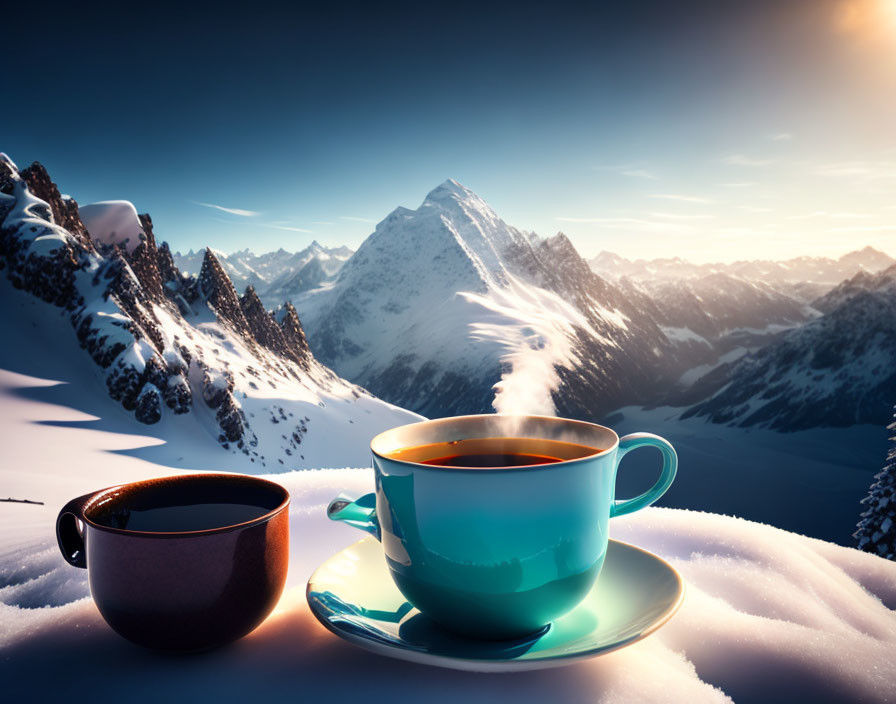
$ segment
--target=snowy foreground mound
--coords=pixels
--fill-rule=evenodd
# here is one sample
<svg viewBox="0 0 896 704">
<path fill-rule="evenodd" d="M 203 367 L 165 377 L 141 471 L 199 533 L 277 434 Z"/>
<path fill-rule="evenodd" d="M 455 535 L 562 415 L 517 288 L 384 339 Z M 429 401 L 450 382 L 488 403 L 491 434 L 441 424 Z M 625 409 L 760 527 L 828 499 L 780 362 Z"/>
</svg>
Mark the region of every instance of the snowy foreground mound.
<svg viewBox="0 0 896 704">
<path fill-rule="evenodd" d="M 357 539 L 358 533 L 325 519 L 324 506 L 339 491 L 362 493 L 372 486 L 370 470 L 324 470 L 275 475 L 291 492 L 292 555 L 286 592 L 270 619 L 241 642 L 203 655 L 177 657 L 161 655 L 129 645 L 108 629 L 87 595 L 86 573 L 63 563 L 52 536 L 52 521 L 62 497 L 43 507 L 0 505 L 0 645 L 0 677 L 6 697 L 40 700 L 100 683 L 120 701 L 166 701 L 198 696 L 213 702 L 243 699 L 247 693 L 292 695 L 301 701 L 327 701 L 336 693 L 333 686 L 363 687 L 364 697 L 385 701 L 471 701 L 520 700 L 540 702 L 701 701 L 891 701 L 896 694 L 896 613 L 896 564 L 862 553 L 739 519 L 680 510 L 652 509 L 613 522 L 613 536 L 657 552 L 680 570 L 688 585 L 683 609 L 655 635 L 628 648 L 567 668 L 509 675 L 461 673 L 385 659 L 344 643 L 318 625 L 305 604 L 304 585 L 311 572 L 327 555 Z M 86 480 L 69 481 L 71 495 L 88 488 Z M 31 528 L 11 529 L 25 515 Z M 165 469 L 144 464 L 144 476 Z M 95 478 L 91 486 L 100 485 L 109 478 Z"/>
<path fill-rule="evenodd" d="M 143 425 L 135 436 L 133 423 L 113 424 L 71 407 L 71 391 L 51 380 L 0 371 L 0 435 L 3 451 L 0 467 L 0 495 L 42 501 L 43 505 L 0 503 L 0 689 L 4 701 L 52 701 L 99 684 L 118 701 L 245 701 L 248 695 L 285 695 L 297 701 L 329 701 L 349 686 L 367 701 L 494 701 L 509 698 L 533 702 L 884 701 L 896 700 L 896 563 L 764 525 L 713 514 L 655 508 L 611 521 L 613 537 L 653 550 L 678 568 L 688 584 L 681 612 L 654 635 L 627 648 L 568 668 L 508 675 L 461 673 L 385 659 L 344 643 L 318 625 L 305 604 L 304 586 L 313 569 L 332 553 L 358 539 L 359 532 L 325 519 L 325 504 L 341 491 L 358 495 L 373 487 L 370 469 L 304 471 L 273 475 L 291 491 L 291 561 L 287 588 L 274 614 L 246 639 L 204 655 L 176 657 L 145 651 L 122 640 L 105 625 L 88 595 L 86 572 L 65 564 L 54 542 L 55 513 L 67 499 L 114 484 L 185 471 L 174 466 L 210 469 L 237 468 L 216 463 L 226 453 L 206 454 L 190 445 L 190 427 L 164 441 Z"/>
</svg>

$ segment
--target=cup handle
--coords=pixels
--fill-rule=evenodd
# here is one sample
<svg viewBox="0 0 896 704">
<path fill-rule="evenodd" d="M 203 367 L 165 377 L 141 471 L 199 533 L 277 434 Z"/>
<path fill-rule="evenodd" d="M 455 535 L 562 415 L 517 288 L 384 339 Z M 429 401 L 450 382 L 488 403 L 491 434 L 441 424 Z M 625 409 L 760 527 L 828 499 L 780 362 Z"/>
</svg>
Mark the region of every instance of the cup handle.
<svg viewBox="0 0 896 704">
<path fill-rule="evenodd" d="M 344 522 L 348 525 L 366 532 L 374 536 L 377 540 L 381 539 L 380 525 L 376 513 L 376 493 L 369 493 L 353 501 L 346 497 L 341 495 L 331 501 L 327 508 L 327 515 L 331 520 Z"/>
<path fill-rule="evenodd" d="M 663 467 L 659 478 L 653 486 L 641 495 L 630 499 L 616 500 L 611 506 L 610 517 L 628 514 L 646 507 L 654 503 L 668 490 L 676 475 L 678 462 L 677 455 L 672 445 L 666 440 L 656 435 L 641 432 L 628 435 L 620 439 L 617 457 L 617 469 L 623 457 L 632 450 L 643 447 L 653 447 L 659 449 L 663 457 Z"/>
<path fill-rule="evenodd" d="M 77 568 L 87 568 L 85 535 L 78 523 L 84 521 L 83 510 L 85 505 L 96 493 L 91 493 L 69 501 L 59 512 L 56 523 L 56 535 L 59 548 L 66 561 Z"/>
</svg>

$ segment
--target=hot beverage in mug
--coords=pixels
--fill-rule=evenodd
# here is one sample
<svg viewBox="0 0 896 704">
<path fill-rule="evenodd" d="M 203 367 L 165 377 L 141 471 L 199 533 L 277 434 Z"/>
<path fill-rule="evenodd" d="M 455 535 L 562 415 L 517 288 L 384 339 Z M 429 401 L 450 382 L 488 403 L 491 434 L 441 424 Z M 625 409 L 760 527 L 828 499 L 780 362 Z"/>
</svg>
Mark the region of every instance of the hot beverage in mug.
<svg viewBox="0 0 896 704">
<path fill-rule="evenodd" d="M 371 443 L 376 491 L 355 501 L 337 497 L 327 509 L 330 517 L 366 531 L 380 540 L 392 578 L 406 600 L 445 628 L 468 636 L 497 639 L 516 638 L 533 634 L 575 607 L 591 590 L 603 564 L 609 537 L 609 518 L 638 510 L 656 501 L 673 482 L 678 460 L 670 443 L 654 435 L 639 432 L 620 439 L 610 428 L 578 421 L 540 416 L 477 415 L 426 421 L 396 428 L 376 436 Z M 622 501 L 615 498 L 615 478 L 620 459 L 628 452 L 639 447 L 654 447 L 663 455 L 663 466 L 657 484 L 640 496 Z"/>
</svg>

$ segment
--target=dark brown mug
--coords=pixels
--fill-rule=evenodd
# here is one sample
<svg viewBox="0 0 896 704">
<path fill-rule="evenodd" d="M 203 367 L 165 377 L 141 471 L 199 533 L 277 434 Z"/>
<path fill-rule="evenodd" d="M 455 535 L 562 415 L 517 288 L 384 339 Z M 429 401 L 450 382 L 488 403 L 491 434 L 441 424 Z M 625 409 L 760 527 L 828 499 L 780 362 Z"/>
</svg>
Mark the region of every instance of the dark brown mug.
<svg viewBox="0 0 896 704">
<path fill-rule="evenodd" d="M 232 474 L 190 474 L 141 481 L 108 488 L 71 500 L 58 514 L 56 529 L 59 547 L 68 563 L 88 570 L 90 594 L 107 623 L 122 636 L 139 645 L 166 650 L 191 651 L 212 648 L 248 634 L 266 618 L 279 600 L 286 579 L 289 552 L 288 491 L 278 484 L 255 477 Z"/>
</svg>

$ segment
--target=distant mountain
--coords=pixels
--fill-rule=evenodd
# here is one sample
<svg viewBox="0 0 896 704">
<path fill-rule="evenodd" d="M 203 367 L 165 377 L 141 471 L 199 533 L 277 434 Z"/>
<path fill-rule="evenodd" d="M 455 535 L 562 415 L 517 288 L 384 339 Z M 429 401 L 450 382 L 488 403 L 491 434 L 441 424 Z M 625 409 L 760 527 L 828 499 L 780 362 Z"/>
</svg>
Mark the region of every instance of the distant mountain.
<svg viewBox="0 0 896 704">
<path fill-rule="evenodd" d="M 703 416 L 714 422 L 765 426 L 782 430 L 797 430 L 821 426 L 846 426 L 863 423 L 884 425 L 889 421 L 896 392 L 896 282 L 896 265 L 874 275 L 862 272 L 841 284 L 813 304 L 823 315 L 782 335 L 780 339 L 730 365 L 713 371 L 703 383 L 704 388 L 717 387 L 718 391 L 686 412 L 684 416 Z"/>
<path fill-rule="evenodd" d="M 302 285 L 313 280 L 315 286 L 333 276 L 352 255 L 352 250 L 344 246 L 330 248 L 322 246 L 315 240 L 307 247 L 297 252 L 289 252 L 283 249 L 258 255 L 246 248 L 228 255 L 218 251 L 213 252 L 230 278 L 239 289 L 251 285 L 268 305 L 278 305 L 305 290 Z M 204 251 L 196 252 L 191 250 L 185 254 L 176 251 L 173 255 L 176 266 L 185 273 L 198 276 L 204 257 Z M 309 264 L 313 266 L 301 276 L 300 272 Z"/>
<path fill-rule="evenodd" d="M 317 257 L 313 257 L 296 271 L 289 271 L 285 272 L 263 289 L 262 296 L 267 304 L 275 306 L 283 302 L 291 301 L 306 291 L 319 287 L 332 276 L 327 270 L 326 262 Z"/>
<path fill-rule="evenodd" d="M 625 402 L 655 398 L 664 378 L 674 378 L 686 365 L 675 355 L 676 344 L 660 328 L 646 295 L 636 298 L 592 272 L 565 235 L 543 239 L 507 225 L 478 195 L 451 179 L 431 191 L 417 210 L 399 207 L 384 219 L 331 283 L 294 299 L 316 354 L 341 374 L 388 400 L 430 416 L 495 410 L 557 413 L 594 418 Z"/>
<path fill-rule="evenodd" d="M 739 387 L 763 394 L 754 360 L 791 344 L 821 345 L 817 331 L 832 331 L 863 340 L 863 330 L 844 328 L 849 312 L 831 317 L 823 298 L 806 301 L 792 290 L 804 275 L 831 282 L 840 271 L 873 269 L 886 263 L 888 256 L 869 248 L 835 260 L 802 258 L 785 263 L 746 262 L 714 268 L 671 259 L 662 276 L 651 275 L 656 263 L 633 263 L 611 254 L 600 255 L 602 266 L 643 270 L 640 278 L 599 276 L 562 233 L 545 238 L 508 226 L 478 195 L 451 179 L 430 192 L 416 211 L 400 207 L 384 219 L 332 281 L 319 285 L 321 273 L 311 270 L 294 290 L 309 289 L 293 298 L 316 354 L 340 374 L 392 402 L 430 416 L 491 411 L 555 413 L 594 420 L 623 405 L 683 405 L 723 423 L 742 416 L 744 409 L 724 411 L 728 392 Z M 853 398 L 844 393 L 845 403 L 800 421 L 780 420 L 779 425 L 807 427 L 811 417 L 822 424 L 843 423 Z M 871 379 L 864 387 L 867 398 L 887 391 Z M 778 284 L 761 280 L 770 271 L 777 271 Z M 747 413 L 748 423 L 774 421 Z M 852 416 L 868 418 L 864 410 Z M 732 374 L 743 378 L 731 384 Z"/>
<path fill-rule="evenodd" d="M 724 273 L 714 273 L 675 281 L 663 280 L 654 283 L 647 281 L 636 284 L 627 279 L 623 285 L 638 286 L 649 296 L 656 308 L 655 317 L 666 334 L 681 345 L 691 345 L 693 361 L 697 359 L 700 345 L 709 350 L 705 361 L 710 362 L 739 349 L 743 352 L 760 347 L 785 330 L 798 325 L 817 315 L 816 311 L 796 298 L 762 282 Z"/>
<path fill-rule="evenodd" d="M 162 436 L 176 416 L 196 425 L 195 443 L 207 443 L 211 460 L 222 449 L 245 456 L 246 467 L 252 464 L 272 470 L 354 463 L 365 456 L 371 434 L 416 418 L 336 376 L 313 357 L 295 309 L 289 303 L 273 314 L 267 311 L 251 285 L 240 298 L 219 259 L 207 249 L 196 277 L 180 272 L 166 243 L 156 243 L 151 219 L 123 200 L 78 207 L 74 200 L 63 196 L 38 162 L 21 171 L 3 154 L 0 159 L 0 265 L 13 286 L 65 313 L 42 317 L 55 325 L 54 336 L 75 336 L 97 366 L 110 398 L 141 423 L 157 426 Z"/>
<path fill-rule="evenodd" d="M 609 252 L 602 252 L 588 262 L 598 274 L 613 280 L 625 277 L 641 282 L 657 283 L 701 278 L 713 274 L 725 274 L 763 283 L 778 288 L 806 302 L 814 299 L 845 279 L 849 278 L 860 272 L 877 273 L 896 263 L 895 259 L 869 246 L 836 259 L 821 257 L 800 257 L 783 261 L 756 260 L 726 263 L 695 264 L 679 258 L 629 260 Z"/>
<path fill-rule="evenodd" d="M 714 273 L 676 281 L 665 280 L 655 283 L 643 282 L 639 286 L 653 301 L 658 310 L 657 318 L 664 326 L 678 329 L 677 336 L 699 336 L 714 342 L 728 333 L 737 332 L 762 334 L 773 328 L 779 330 L 805 321 L 814 314 L 805 304 L 765 283 L 723 273 Z"/>
</svg>

